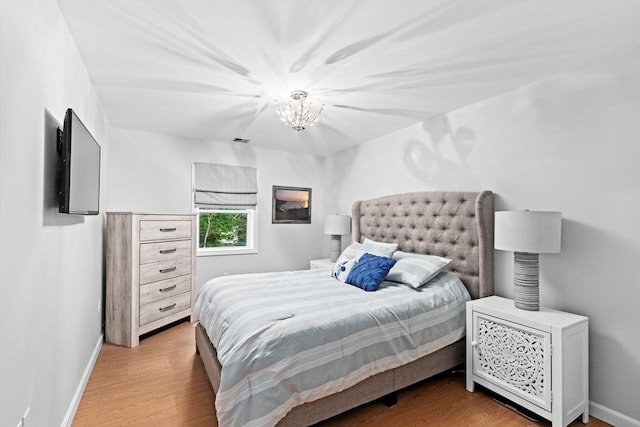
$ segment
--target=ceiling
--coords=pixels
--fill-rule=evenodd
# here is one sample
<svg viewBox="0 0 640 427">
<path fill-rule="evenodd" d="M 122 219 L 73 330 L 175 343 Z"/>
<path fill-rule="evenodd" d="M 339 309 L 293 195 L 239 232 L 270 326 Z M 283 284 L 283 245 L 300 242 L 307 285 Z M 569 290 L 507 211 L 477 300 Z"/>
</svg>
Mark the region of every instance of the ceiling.
<svg viewBox="0 0 640 427">
<path fill-rule="evenodd" d="M 344 0 L 340 1 L 230 0 L 115 0 L 97 1 L 57 0 L 112 126 L 198 139 L 231 143 L 234 138 L 250 139 L 249 145 L 287 151 L 322 155 L 344 149 L 555 74 L 615 52 L 638 47 L 640 36 L 640 2 L 635 0 L 599 1 L 524 0 L 476 1 Z M 285 126 L 276 114 L 274 100 L 288 100 L 291 90 L 306 90 L 310 100 L 325 105 L 318 124 L 299 133 Z"/>
</svg>

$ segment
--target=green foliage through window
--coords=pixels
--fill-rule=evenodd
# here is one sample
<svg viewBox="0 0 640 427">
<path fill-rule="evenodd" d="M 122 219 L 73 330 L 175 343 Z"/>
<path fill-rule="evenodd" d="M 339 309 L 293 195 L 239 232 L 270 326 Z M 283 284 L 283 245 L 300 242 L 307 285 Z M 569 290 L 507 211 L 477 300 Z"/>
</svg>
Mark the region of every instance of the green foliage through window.
<svg viewBox="0 0 640 427">
<path fill-rule="evenodd" d="M 226 247 L 242 247 L 247 246 L 247 228 L 248 216 L 246 212 L 230 211 L 231 212 L 218 211 L 214 212 L 200 211 L 199 216 L 199 248 Z"/>
</svg>

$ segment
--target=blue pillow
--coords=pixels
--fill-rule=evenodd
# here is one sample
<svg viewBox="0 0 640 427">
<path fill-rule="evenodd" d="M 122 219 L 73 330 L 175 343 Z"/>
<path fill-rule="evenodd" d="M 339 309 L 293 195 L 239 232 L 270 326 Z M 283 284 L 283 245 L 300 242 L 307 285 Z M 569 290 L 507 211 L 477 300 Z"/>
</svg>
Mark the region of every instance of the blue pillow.
<svg viewBox="0 0 640 427">
<path fill-rule="evenodd" d="M 394 259 L 375 255 L 368 253 L 364 253 L 355 264 L 346 279 L 346 283 L 359 287 L 367 291 L 373 291 L 377 290 L 380 284 L 384 279 L 390 270 L 396 262 Z"/>
</svg>

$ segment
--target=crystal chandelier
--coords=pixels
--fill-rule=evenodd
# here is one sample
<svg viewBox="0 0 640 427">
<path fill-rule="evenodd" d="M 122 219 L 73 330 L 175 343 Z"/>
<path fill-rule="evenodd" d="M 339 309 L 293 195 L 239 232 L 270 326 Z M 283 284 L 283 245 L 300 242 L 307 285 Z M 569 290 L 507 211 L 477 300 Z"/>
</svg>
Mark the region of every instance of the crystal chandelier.
<svg viewBox="0 0 640 427">
<path fill-rule="evenodd" d="M 317 122 L 324 106 L 324 104 L 317 108 L 312 105 L 312 103 L 306 101 L 307 93 L 301 90 L 296 90 L 291 93 L 291 99 L 286 105 L 280 105 L 277 100 L 275 101 L 276 105 L 276 109 L 283 123 L 297 131 L 301 131 L 305 129 L 305 127 L 311 127 Z"/>
</svg>

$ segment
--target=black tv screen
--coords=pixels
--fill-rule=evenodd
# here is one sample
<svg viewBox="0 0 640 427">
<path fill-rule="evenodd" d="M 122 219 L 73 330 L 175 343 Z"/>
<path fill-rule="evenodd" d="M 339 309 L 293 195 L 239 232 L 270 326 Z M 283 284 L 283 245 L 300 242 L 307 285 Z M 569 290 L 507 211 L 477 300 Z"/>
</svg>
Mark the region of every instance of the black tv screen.
<svg viewBox="0 0 640 427">
<path fill-rule="evenodd" d="M 100 187 L 100 170 L 101 148 L 97 142 L 71 108 L 66 111 L 62 132 L 58 131 L 59 173 L 59 212 L 68 214 L 87 215 L 97 215 L 99 211 Z"/>
</svg>

